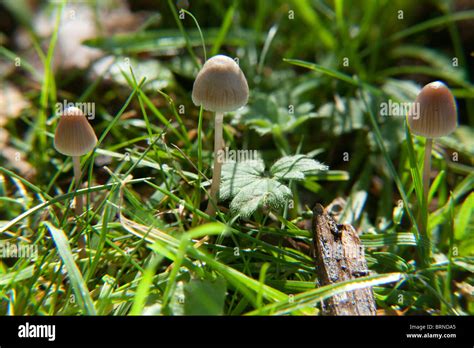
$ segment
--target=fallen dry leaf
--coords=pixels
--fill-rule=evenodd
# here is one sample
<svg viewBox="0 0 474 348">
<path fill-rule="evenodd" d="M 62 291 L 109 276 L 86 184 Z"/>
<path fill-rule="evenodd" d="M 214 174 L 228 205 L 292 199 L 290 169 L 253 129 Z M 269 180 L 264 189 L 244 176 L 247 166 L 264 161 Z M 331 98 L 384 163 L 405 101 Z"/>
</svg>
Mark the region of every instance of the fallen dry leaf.
<svg viewBox="0 0 474 348">
<path fill-rule="evenodd" d="M 36 174 L 36 170 L 30 163 L 25 160 L 25 154 L 10 146 L 7 146 L 0 150 L 0 156 L 4 158 L 8 164 L 16 170 L 20 175 L 30 181 Z"/>
<path fill-rule="evenodd" d="M 11 83 L 5 82 L 0 87 L 0 127 L 6 125 L 10 119 L 18 117 L 24 109 L 30 106 L 30 104 L 23 96 L 20 90 L 15 87 Z"/>
</svg>

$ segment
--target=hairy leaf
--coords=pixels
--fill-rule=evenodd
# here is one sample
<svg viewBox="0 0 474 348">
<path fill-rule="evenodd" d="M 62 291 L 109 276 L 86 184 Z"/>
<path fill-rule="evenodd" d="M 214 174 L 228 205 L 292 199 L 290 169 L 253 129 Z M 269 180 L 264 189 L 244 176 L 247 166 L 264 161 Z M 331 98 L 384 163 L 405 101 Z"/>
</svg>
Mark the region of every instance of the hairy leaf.
<svg viewBox="0 0 474 348">
<path fill-rule="evenodd" d="M 308 175 L 317 173 L 319 171 L 324 171 L 328 170 L 328 166 L 321 163 L 304 155 L 295 155 L 293 156 L 286 156 L 281 158 L 272 166 L 270 170 L 273 176 L 281 180 L 304 180 L 305 176 Z"/>
<path fill-rule="evenodd" d="M 257 179 L 262 178 L 265 168 L 263 160 L 259 159 L 258 160 L 238 162 L 227 162 L 222 165 L 222 180 L 219 195 L 222 200 L 228 199 L 233 197 L 240 192 L 240 190 L 249 184 L 253 183 Z"/>
<path fill-rule="evenodd" d="M 292 196 L 291 190 L 288 187 L 273 179 L 267 178 L 259 178 L 248 184 L 239 191 L 232 201 L 230 206 L 231 210 L 234 214 L 239 214 L 245 218 L 250 217 L 258 208 L 263 207 L 274 209 L 282 208 Z"/>
</svg>

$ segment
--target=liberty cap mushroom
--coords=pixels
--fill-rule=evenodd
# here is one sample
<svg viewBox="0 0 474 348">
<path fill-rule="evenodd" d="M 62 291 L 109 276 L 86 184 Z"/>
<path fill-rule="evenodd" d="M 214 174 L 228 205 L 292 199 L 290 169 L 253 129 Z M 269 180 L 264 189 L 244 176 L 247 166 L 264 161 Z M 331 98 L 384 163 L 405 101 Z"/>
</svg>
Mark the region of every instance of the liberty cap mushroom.
<svg viewBox="0 0 474 348">
<path fill-rule="evenodd" d="M 410 130 L 412 133 L 426 138 L 424 158 L 423 175 L 423 198 L 427 205 L 431 167 L 431 156 L 433 139 L 447 135 L 453 132 L 457 126 L 457 111 L 455 99 L 447 86 L 443 83 L 439 81 L 435 81 L 424 86 L 416 97 L 415 105 L 419 112 L 413 114 L 411 112 L 407 117 Z M 426 226 L 421 227 L 426 228 Z"/>
<path fill-rule="evenodd" d="M 239 66 L 232 58 L 222 55 L 217 55 L 206 61 L 201 70 L 197 76 L 193 86 L 192 98 L 194 105 L 201 106 L 206 110 L 216 112 L 215 120 L 214 166 L 208 206 L 206 210 L 208 214 L 213 215 L 217 204 L 220 182 L 222 165 L 218 159 L 218 153 L 223 150 L 224 146 L 222 125 L 223 121 L 223 113 L 233 111 L 245 105 L 248 101 L 249 91 L 247 81 L 242 71 Z"/>
<path fill-rule="evenodd" d="M 57 151 L 68 156 L 80 156 L 84 155 L 93 149 L 97 143 L 97 138 L 93 129 L 80 109 L 75 107 L 70 107 L 64 111 L 60 118 L 58 125 L 55 132 L 54 145 Z"/>
<path fill-rule="evenodd" d="M 197 76 L 193 86 L 192 99 L 195 105 L 200 106 L 202 105 L 205 110 L 216 112 L 228 112 L 236 110 L 247 103 L 249 92 L 248 85 L 245 76 L 237 63 L 232 58 L 222 55 L 218 55 L 209 59 L 205 64 Z"/>
<path fill-rule="evenodd" d="M 435 138 L 447 135 L 454 131 L 457 126 L 457 116 L 456 103 L 452 94 L 448 87 L 443 83 L 439 81 L 435 81 L 424 86 L 416 98 L 415 103 L 418 109 L 418 113 L 414 115 L 408 115 L 408 122 L 412 133 L 427 138 Z"/>
<path fill-rule="evenodd" d="M 92 127 L 83 113 L 79 108 L 71 107 L 63 111 L 55 132 L 54 141 L 54 145 L 57 151 L 65 155 L 73 157 L 73 165 L 76 188 L 80 187 L 80 179 L 82 174 L 80 166 L 80 156 L 84 155 L 92 150 L 97 145 L 97 138 Z M 81 196 L 75 195 L 75 212 L 77 216 L 81 215 L 83 210 L 83 200 Z M 86 257 L 85 250 L 85 239 L 83 235 L 78 239 L 80 258 Z"/>
</svg>

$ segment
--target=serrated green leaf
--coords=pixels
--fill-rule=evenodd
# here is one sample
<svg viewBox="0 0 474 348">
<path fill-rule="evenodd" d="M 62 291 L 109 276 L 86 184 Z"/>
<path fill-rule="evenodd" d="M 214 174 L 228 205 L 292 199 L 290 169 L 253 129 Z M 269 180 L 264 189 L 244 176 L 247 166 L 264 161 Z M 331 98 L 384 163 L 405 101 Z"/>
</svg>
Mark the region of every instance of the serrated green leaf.
<svg viewBox="0 0 474 348">
<path fill-rule="evenodd" d="M 233 214 L 238 214 L 242 217 L 247 218 L 251 216 L 258 208 L 265 207 L 276 210 L 283 207 L 292 196 L 291 190 L 288 187 L 273 179 L 267 178 L 259 178 L 248 184 L 239 191 L 232 201 L 230 207 Z"/>
<path fill-rule="evenodd" d="M 270 170 L 273 176 L 281 180 L 304 180 L 305 176 L 311 174 L 315 173 L 319 171 L 323 171 L 328 170 L 328 166 L 324 165 L 319 162 L 304 155 L 295 155 L 291 156 L 285 156 L 280 159 L 272 166 Z"/>
<path fill-rule="evenodd" d="M 235 196 L 243 188 L 257 179 L 262 178 L 265 168 L 263 160 L 259 159 L 253 161 L 233 162 L 227 162 L 222 165 L 222 177 L 219 195 L 221 200 L 229 199 Z"/>
<path fill-rule="evenodd" d="M 304 155 L 296 155 L 294 156 L 286 156 L 277 161 L 271 168 L 271 173 L 275 178 L 270 178 L 264 177 L 265 168 L 264 163 L 261 159 L 250 161 L 224 163 L 222 170 L 222 180 L 220 192 L 220 199 L 226 199 L 233 198 L 230 207 L 232 212 L 246 218 L 251 216 L 259 207 L 266 207 L 270 209 L 278 209 L 284 207 L 291 197 L 291 190 L 286 186 L 277 180 L 303 180 L 306 175 L 313 174 L 323 170 L 328 170 L 326 166 Z"/>
</svg>

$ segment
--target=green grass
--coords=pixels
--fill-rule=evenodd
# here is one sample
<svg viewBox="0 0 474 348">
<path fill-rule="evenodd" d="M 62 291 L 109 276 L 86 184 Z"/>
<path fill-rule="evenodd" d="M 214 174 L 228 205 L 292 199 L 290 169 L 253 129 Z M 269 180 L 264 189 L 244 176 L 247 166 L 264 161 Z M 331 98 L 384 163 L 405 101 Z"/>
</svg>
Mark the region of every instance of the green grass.
<svg viewBox="0 0 474 348">
<path fill-rule="evenodd" d="M 54 14 L 53 34 L 46 40 L 39 38 L 28 18 L 27 9 L 10 0 L 4 3 L 16 24 L 26 29 L 42 68 L 38 70 L 33 59 L 10 42 L 0 48 L 0 61 L 10 64 L 21 56 L 22 65 L 4 79 L 20 88 L 32 106 L 3 126 L 10 136 L 8 146 L 24 154 L 24 160 L 37 170 L 33 177 L 21 172 L 15 162 L 0 154 L 0 252 L 7 245 L 30 245 L 38 251 L 37 258 L 0 258 L 0 315 L 195 315 L 319 315 L 321 301 L 341 292 L 372 285 L 379 310 L 388 314 L 423 315 L 474 315 L 473 299 L 460 290 L 474 285 L 473 112 L 474 89 L 468 49 L 459 24 L 474 18 L 474 11 L 455 12 L 448 6 L 438 8 L 433 0 L 419 5 L 409 1 L 274 1 L 271 6 L 266 1 L 192 2 L 182 20 L 173 0 L 149 7 L 152 17 L 137 32 L 93 37 L 84 43 L 113 55 L 118 63 L 128 56 L 138 61 L 120 72 L 122 83 L 103 75 L 90 81 L 85 72 L 72 72 L 55 69 L 55 54 L 61 44 L 58 34 L 61 18 L 53 11 L 69 5 L 65 2 L 44 5 Z M 292 201 L 280 208 L 262 207 L 245 219 L 237 217 L 230 208 L 230 200 L 221 202 L 219 214 L 213 218 L 204 212 L 211 173 L 213 142 L 213 114 L 194 106 L 190 98 L 193 79 L 205 59 L 218 53 L 237 57 L 251 89 L 247 109 L 224 116 L 224 138 L 229 149 L 258 150 L 267 169 L 284 155 L 306 155 L 328 165 L 330 170 L 309 173 L 302 179 L 285 181 L 292 195 Z M 338 197 L 348 201 L 341 217 L 359 230 L 371 274 L 356 280 L 319 287 L 310 248 L 312 235 L 308 229 L 314 203 L 328 204 Z M 447 81 L 459 103 L 460 128 L 453 134 L 434 142 L 433 173 L 428 202 L 423 201 L 421 173 L 424 140 L 411 136 L 404 117 L 382 117 L 379 112 L 381 103 L 390 99 L 397 102 L 412 102 L 419 84 L 438 79 Z M 53 137 L 58 118 L 54 104 L 63 100 L 95 103 L 96 115 L 91 122 L 99 140 L 96 149 L 81 159 L 86 187 L 76 190 L 72 183 L 72 161 L 54 150 Z M 160 69 L 171 72 L 163 90 L 149 88 L 156 76 L 139 74 L 139 65 L 146 60 L 160 61 Z M 86 211 L 76 219 L 70 206 L 76 195 L 86 196 Z M 88 258 L 78 259 L 77 242 L 81 233 L 87 237 Z M 433 35 L 442 35 L 445 40 L 431 47 Z M 459 57 L 459 68 L 448 65 L 453 56 Z M 397 20 L 396 13 L 403 8 L 405 20 Z"/>
</svg>

